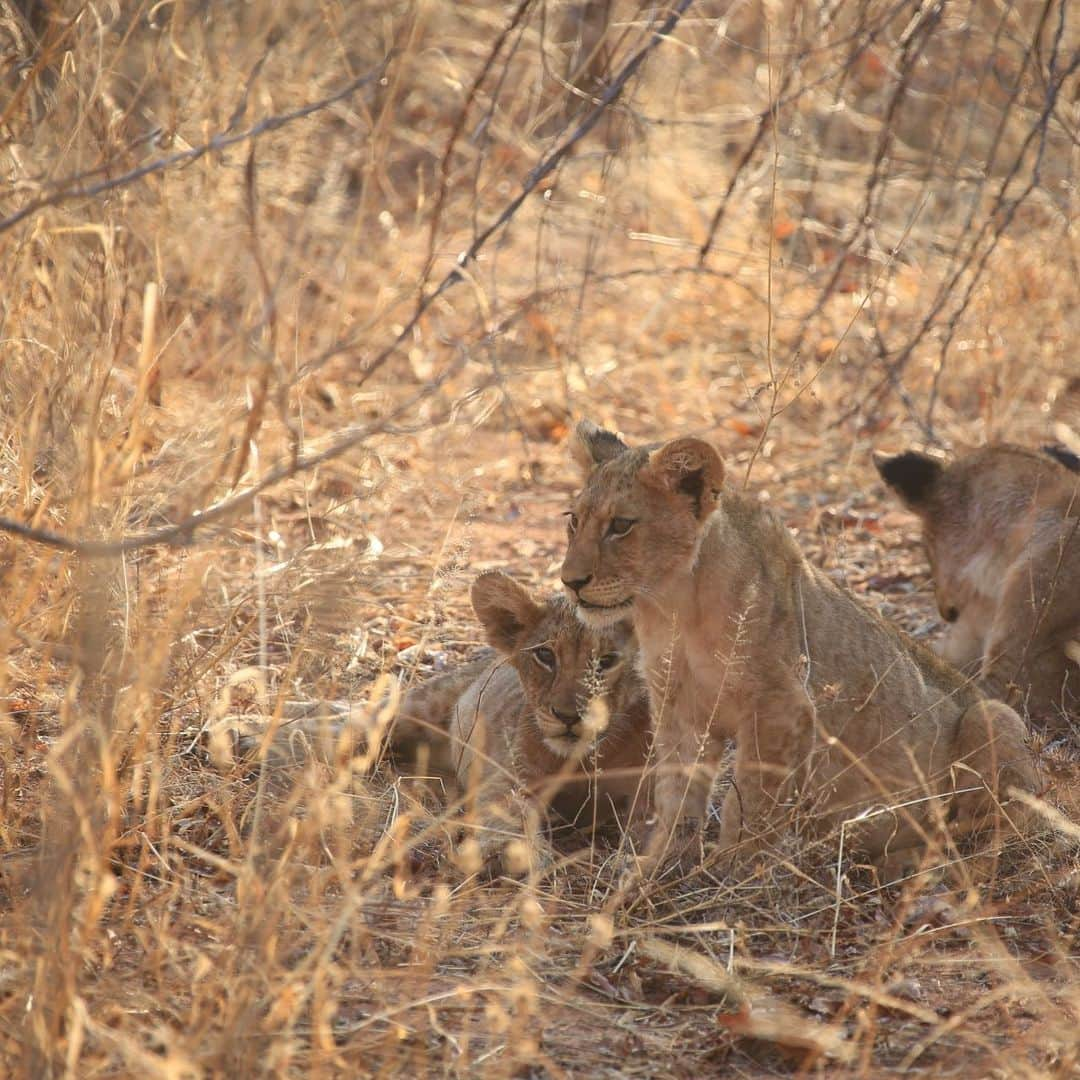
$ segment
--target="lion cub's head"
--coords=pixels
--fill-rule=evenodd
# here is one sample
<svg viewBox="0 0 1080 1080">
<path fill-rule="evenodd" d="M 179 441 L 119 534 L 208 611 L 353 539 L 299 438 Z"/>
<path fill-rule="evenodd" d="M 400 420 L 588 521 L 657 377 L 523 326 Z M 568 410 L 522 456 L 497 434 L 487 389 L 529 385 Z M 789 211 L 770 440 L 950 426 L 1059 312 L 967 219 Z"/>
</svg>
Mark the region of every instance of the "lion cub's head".
<svg viewBox="0 0 1080 1080">
<path fill-rule="evenodd" d="M 680 438 L 659 446 L 631 449 L 614 434 L 583 420 L 574 433 L 573 454 L 586 473 L 585 485 L 568 511 L 568 547 L 561 578 L 578 605 L 578 616 L 590 626 L 602 627 L 629 616 L 634 600 L 656 593 L 667 576 L 685 571 L 695 560 L 704 524 L 717 506 L 724 470 L 717 452 L 707 443 L 697 438 Z"/>
<path fill-rule="evenodd" d="M 944 621 L 954 624 L 970 606 L 998 595 L 1004 583 L 1006 569 L 1017 553 L 1013 545 L 1027 541 L 1036 512 L 1070 495 L 1076 482 L 1072 472 L 1080 465 L 1068 452 L 1053 446 L 1039 452 L 1006 443 L 977 449 L 950 462 L 912 449 L 894 456 L 875 452 L 874 463 L 883 480 L 920 519 L 923 527 L 923 540 L 932 571 L 938 608 Z"/>
<path fill-rule="evenodd" d="M 636 640 L 628 623 L 616 623 L 600 632 L 585 628 L 575 617 L 571 603 L 558 594 L 539 605 L 524 588 L 503 573 L 494 571 L 479 575 L 471 590 L 472 603 L 490 644 L 508 658 L 518 674 L 528 705 L 528 712 L 546 746 L 559 757 L 570 757 L 600 738 L 616 737 L 632 703 L 644 692 L 634 664 L 637 654 Z M 598 697 L 606 705 L 606 727 L 591 730 L 589 704 Z"/>
</svg>

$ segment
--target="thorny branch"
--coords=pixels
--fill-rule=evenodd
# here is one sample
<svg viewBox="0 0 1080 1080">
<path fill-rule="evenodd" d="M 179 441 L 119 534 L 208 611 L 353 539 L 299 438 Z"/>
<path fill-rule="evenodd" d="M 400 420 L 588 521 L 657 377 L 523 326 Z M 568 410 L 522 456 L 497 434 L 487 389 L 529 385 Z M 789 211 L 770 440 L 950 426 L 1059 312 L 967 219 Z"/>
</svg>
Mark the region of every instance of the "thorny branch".
<svg viewBox="0 0 1080 1080">
<path fill-rule="evenodd" d="M 1064 71 L 1047 85 L 1046 100 L 1036 123 L 1032 126 L 1017 153 L 1012 166 L 999 185 L 991 211 L 986 215 L 982 226 L 967 246 L 967 251 L 939 289 L 929 309 L 915 331 L 890 360 L 882 338 L 877 336 L 878 355 L 886 371 L 871 390 L 832 424 L 838 426 L 860 412 L 870 400 L 878 400 L 887 389 L 898 387 L 900 374 L 954 295 L 965 275 L 971 272 L 962 296 L 948 321 L 940 350 L 940 359 L 925 418 L 917 421 L 934 442 L 932 417 L 946 351 L 985 271 L 990 258 L 1021 207 L 1038 187 L 1040 167 L 1048 123 L 1065 82 L 1080 69 L 1080 50 L 1076 51 Z M 1009 199 L 1008 192 L 1021 170 L 1030 148 L 1037 139 L 1039 144 L 1031 177 L 1017 194 Z M 1055 54 L 1061 31 L 1060 27 L 1055 42 Z"/>
<path fill-rule="evenodd" d="M 528 197 L 548 175 L 552 173 L 586 135 L 594 128 L 610 105 L 619 97 L 626 85 L 637 72 L 650 52 L 670 35 L 694 0 L 679 0 L 668 16 L 647 42 L 626 62 L 575 130 L 537 164 L 524 178 L 521 190 L 492 222 L 475 236 L 471 244 L 458 255 L 455 267 L 447 273 L 437 286 L 421 299 L 411 317 L 389 345 L 364 367 L 361 379 L 366 379 L 381 367 L 412 332 L 431 305 L 449 289 L 464 279 L 462 270 L 472 262 L 494 234 L 501 230 L 515 215 Z"/>
<path fill-rule="evenodd" d="M 448 193 L 451 163 L 455 148 L 460 138 L 473 103 L 510 35 L 519 25 L 534 0 L 520 0 L 518 6 L 492 46 L 481 69 L 473 81 L 459 111 L 442 155 L 439 168 L 439 187 L 435 200 L 428 235 L 428 246 L 424 266 L 420 276 L 420 289 L 421 297 L 435 260 L 435 247 Z"/>
</svg>

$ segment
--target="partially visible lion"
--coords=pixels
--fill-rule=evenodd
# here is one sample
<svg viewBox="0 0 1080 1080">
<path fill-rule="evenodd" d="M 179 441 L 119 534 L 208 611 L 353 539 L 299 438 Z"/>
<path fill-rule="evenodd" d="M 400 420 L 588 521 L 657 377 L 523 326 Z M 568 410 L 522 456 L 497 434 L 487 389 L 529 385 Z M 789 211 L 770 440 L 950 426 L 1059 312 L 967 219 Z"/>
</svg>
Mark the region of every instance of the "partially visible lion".
<svg viewBox="0 0 1080 1080">
<path fill-rule="evenodd" d="M 654 797 L 658 823 L 646 850 L 645 865 L 655 864 L 674 840 L 684 857 L 699 838 L 724 737 L 736 738 L 735 780 L 723 803 L 720 843 L 739 859 L 796 832 L 814 836 L 844 825 L 844 851 L 858 851 L 890 870 L 903 868 L 947 824 L 953 836 L 1008 822 L 1023 809 L 1006 803 L 1008 790 L 1036 791 L 1039 780 L 1023 722 L 1010 707 L 983 698 L 959 673 L 909 639 L 806 560 L 786 527 L 751 497 L 723 488 L 724 466 L 712 445 L 692 437 L 634 449 L 585 420 L 576 430 L 576 453 L 586 472 L 584 487 L 569 505 L 568 545 L 561 575 L 584 623 L 597 630 L 632 616 L 651 697 L 657 774 Z"/>
<path fill-rule="evenodd" d="M 615 820 L 643 819 L 648 795 L 641 778 L 651 742 L 647 691 L 636 669 L 637 645 L 628 622 L 593 631 L 581 625 L 567 599 L 559 593 L 538 604 L 515 580 L 497 571 L 480 574 L 472 588 L 472 605 L 493 648 L 463 666 L 430 679 L 409 691 L 402 699 L 389 734 L 389 749 L 396 760 L 420 759 L 422 771 L 455 778 L 464 794 L 468 840 L 461 848 L 464 863 L 517 872 L 545 866 L 552 857 L 541 826 L 548 812 L 563 822 L 587 829 Z M 312 748 L 333 748 L 353 709 L 346 703 L 331 703 L 308 716 L 283 725 L 267 750 L 278 759 L 301 761 Z"/>
<path fill-rule="evenodd" d="M 940 615 L 950 625 L 940 646 L 942 657 L 979 676 L 989 692 L 1007 699 L 1052 733 L 1080 723 L 1080 475 L 1080 460 L 1056 447 L 1038 452 L 1011 445 L 993 445 L 947 461 L 913 450 L 894 456 L 875 454 L 875 464 L 885 482 L 920 517 Z"/>
</svg>

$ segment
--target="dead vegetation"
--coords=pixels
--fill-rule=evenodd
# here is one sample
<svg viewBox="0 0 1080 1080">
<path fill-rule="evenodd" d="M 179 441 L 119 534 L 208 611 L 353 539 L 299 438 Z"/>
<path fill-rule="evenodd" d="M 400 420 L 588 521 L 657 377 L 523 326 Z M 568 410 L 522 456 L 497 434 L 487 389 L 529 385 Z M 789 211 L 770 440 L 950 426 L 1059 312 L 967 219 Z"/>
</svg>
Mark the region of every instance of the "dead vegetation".
<svg viewBox="0 0 1080 1080">
<path fill-rule="evenodd" d="M 619 1076 L 829 1074 L 1065 1077 L 1078 1067 L 1076 739 L 1045 747 L 1052 828 L 975 879 L 956 861 L 888 889 L 823 849 L 817 875 L 780 862 L 743 881 L 667 877 L 622 896 L 610 837 L 541 878 L 485 884 L 450 865 L 455 815 L 432 784 L 347 752 L 282 770 L 234 760 L 223 726 L 279 718 L 290 700 L 367 699 L 383 672 L 411 680 L 467 657 L 481 639 L 468 608 L 468 584 L 481 569 L 505 568 L 537 590 L 551 588 L 563 552 L 561 513 L 576 480 L 562 446 L 570 418 L 586 414 L 640 439 L 691 431 L 712 437 L 737 475 L 781 513 L 811 557 L 921 639 L 939 632 L 914 518 L 894 508 L 872 471 L 872 448 L 1044 441 L 1080 428 L 1069 380 L 1077 375 L 1080 14 L 1067 1 L 639 4 L 610 1 L 97 4 L 0 1 L 0 118 L 5 186 L 0 201 L 0 515 L 40 533 L 0 540 L 4 589 L 0 628 L 0 1059 L 12 1076 L 370 1075 Z"/>
</svg>

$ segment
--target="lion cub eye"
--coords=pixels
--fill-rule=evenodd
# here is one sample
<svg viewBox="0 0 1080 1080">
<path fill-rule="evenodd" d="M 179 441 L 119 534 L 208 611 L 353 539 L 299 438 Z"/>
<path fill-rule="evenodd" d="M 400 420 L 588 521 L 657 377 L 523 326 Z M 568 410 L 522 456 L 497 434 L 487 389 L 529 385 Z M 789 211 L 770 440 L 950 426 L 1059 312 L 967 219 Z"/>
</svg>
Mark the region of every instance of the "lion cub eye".
<svg viewBox="0 0 1080 1080">
<path fill-rule="evenodd" d="M 577 532 L 579 524 L 579 520 L 576 514 L 568 511 L 564 515 L 567 519 L 567 527 L 568 533 L 571 537 Z"/>
<path fill-rule="evenodd" d="M 541 646 L 532 650 L 532 657 L 538 665 L 549 671 L 554 671 L 556 666 L 556 656 L 551 648 L 545 646 Z"/>
<path fill-rule="evenodd" d="M 635 520 L 623 517 L 612 518 L 609 524 L 607 531 L 607 536 L 615 538 L 623 537 L 628 534 L 636 523 Z"/>
<path fill-rule="evenodd" d="M 954 606 L 950 606 L 942 612 L 943 619 L 948 623 L 952 623 L 956 622 L 959 616 L 959 610 Z"/>
<path fill-rule="evenodd" d="M 611 653 L 599 657 L 597 661 L 597 667 L 599 671 L 604 672 L 610 670 L 618 664 L 620 659 L 619 654 Z"/>
</svg>

